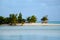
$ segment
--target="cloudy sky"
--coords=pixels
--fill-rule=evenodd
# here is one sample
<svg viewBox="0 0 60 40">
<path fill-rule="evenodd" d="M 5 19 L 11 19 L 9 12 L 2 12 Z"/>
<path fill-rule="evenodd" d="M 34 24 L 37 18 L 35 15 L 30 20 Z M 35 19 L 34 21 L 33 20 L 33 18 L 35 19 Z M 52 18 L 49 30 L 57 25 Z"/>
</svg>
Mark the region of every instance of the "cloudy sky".
<svg viewBox="0 0 60 40">
<path fill-rule="evenodd" d="M 28 16 L 35 15 L 39 21 L 43 16 L 48 15 L 49 21 L 60 21 L 60 0 L 0 0 L 0 16 L 8 17 L 9 15 L 9 14 L 13 13 L 18 14 L 21 12 L 23 16 L 23 18 L 27 18 Z"/>
</svg>

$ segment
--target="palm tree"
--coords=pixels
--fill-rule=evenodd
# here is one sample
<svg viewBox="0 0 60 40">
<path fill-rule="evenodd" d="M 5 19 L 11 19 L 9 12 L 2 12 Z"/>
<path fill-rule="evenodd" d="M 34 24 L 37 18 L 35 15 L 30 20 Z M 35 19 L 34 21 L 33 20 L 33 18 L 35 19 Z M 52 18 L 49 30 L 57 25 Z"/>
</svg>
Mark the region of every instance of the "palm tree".
<svg viewBox="0 0 60 40">
<path fill-rule="evenodd" d="M 41 19 L 42 23 L 47 23 L 48 19 L 47 16 L 45 16 Z"/>
<path fill-rule="evenodd" d="M 30 21 L 31 23 L 35 23 L 37 21 L 36 16 L 32 15 Z"/>
<path fill-rule="evenodd" d="M 20 11 L 18 18 L 18 23 L 22 23 L 22 15 Z"/>
<path fill-rule="evenodd" d="M 10 20 L 10 25 L 16 25 L 17 21 L 17 14 L 10 14 L 10 18 L 9 16 Z"/>
<path fill-rule="evenodd" d="M 32 16 L 27 18 L 27 22 L 30 23 L 35 23 L 37 20 L 35 16 L 33 14 Z"/>
</svg>

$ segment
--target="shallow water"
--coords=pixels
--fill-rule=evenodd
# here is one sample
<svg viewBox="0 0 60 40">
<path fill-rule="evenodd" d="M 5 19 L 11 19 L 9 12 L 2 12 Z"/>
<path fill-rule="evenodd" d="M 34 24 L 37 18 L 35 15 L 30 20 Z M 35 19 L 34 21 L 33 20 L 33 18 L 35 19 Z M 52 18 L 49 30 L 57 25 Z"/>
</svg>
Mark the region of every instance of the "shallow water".
<svg viewBox="0 0 60 40">
<path fill-rule="evenodd" d="M 60 26 L 0 26 L 0 40 L 60 40 Z"/>
</svg>

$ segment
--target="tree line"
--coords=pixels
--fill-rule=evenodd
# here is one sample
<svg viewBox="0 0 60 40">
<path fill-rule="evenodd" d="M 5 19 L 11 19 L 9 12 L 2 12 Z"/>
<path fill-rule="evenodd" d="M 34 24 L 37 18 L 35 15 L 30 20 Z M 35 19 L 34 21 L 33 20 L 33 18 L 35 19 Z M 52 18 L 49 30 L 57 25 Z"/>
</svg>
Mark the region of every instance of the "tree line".
<svg viewBox="0 0 60 40">
<path fill-rule="evenodd" d="M 0 24 L 5 24 L 16 25 L 18 23 L 24 24 L 25 23 L 36 23 L 37 19 L 35 15 L 30 16 L 26 18 L 27 19 L 22 18 L 22 13 L 19 13 L 18 17 L 17 14 L 9 14 L 9 17 L 6 17 L 0 16 Z M 42 23 L 46 23 L 46 19 L 47 20 L 49 19 L 45 16 L 41 18 L 42 22 Z"/>
</svg>

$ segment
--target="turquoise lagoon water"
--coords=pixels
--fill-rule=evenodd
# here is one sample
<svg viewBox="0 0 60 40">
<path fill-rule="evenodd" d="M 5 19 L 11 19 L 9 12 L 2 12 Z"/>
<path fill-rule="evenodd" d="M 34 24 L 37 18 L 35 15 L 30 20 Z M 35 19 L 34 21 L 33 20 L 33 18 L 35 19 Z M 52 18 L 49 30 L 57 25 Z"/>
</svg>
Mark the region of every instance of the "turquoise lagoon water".
<svg viewBox="0 0 60 40">
<path fill-rule="evenodd" d="M 60 24 L 60 21 L 48 21 L 49 24 Z M 41 20 L 40 22 L 38 21 L 37 23 L 41 23 Z"/>
<path fill-rule="evenodd" d="M 48 21 L 48 23 L 55 24 L 60 24 L 60 21 Z"/>
<path fill-rule="evenodd" d="M 0 40 L 60 40 L 60 26 L 0 26 Z"/>
</svg>

